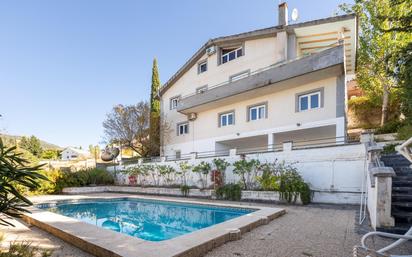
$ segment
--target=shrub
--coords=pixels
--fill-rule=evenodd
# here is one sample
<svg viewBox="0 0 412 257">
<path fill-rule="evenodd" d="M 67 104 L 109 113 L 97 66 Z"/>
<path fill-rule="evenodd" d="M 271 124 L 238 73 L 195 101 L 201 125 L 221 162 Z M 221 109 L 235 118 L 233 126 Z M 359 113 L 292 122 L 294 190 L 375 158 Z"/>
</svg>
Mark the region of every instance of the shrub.
<svg viewBox="0 0 412 257">
<path fill-rule="evenodd" d="M 46 177 L 39 173 L 41 166 L 29 166 L 27 160 L 21 157 L 21 154 L 17 152 L 15 146 L 9 148 L 4 146 L 0 138 L 0 215 L 2 214 L 13 217 L 20 217 L 20 212 L 28 212 L 25 207 L 32 205 L 31 201 L 23 195 L 19 188 L 33 190 L 40 187 L 39 181 L 46 180 L 48 179 Z M 0 225 L 13 225 L 5 220 L 3 216 L 0 216 Z"/>
<path fill-rule="evenodd" d="M 9 248 L 7 252 L 0 252 L 0 257 L 48 257 L 52 256 L 53 251 L 49 250 L 42 250 L 37 247 L 35 247 L 31 245 L 33 243 L 29 242 L 23 242 L 19 243 L 17 242 L 13 242 L 15 243 L 11 243 Z"/>
<path fill-rule="evenodd" d="M 174 180 L 172 179 L 173 175 L 176 171 L 172 166 L 168 165 L 158 165 L 157 167 L 159 171 L 160 177 L 161 175 L 164 179 L 164 183 L 165 181 L 166 185 L 170 185 L 170 183 Z"/>
<path fill-rule="evenodd" d="M 233 163 L 234 168 L 233 172 L 241 177 L 243 189 L 247 190 L 251 189 L 255 186 L 253 180 L 257 175 L 257 172 L 260 166 L 260 161 L 255 159 L 248 161 L 244 159 L 237 161 Z"/>
<path fill-rule="evenodd" d="M 279 190 L 281 199 L 285 200 L 289 203 L 295 203 L 299 196 L 300 196 L 303 204 L 308 204 L 311 200 L 312 196 L 309 185 L 305 183 L 303 179 L 294 167 L 289 166 L 288 168 L 281 172 L 280 177 L 280 185 Z"/>
<path fill-rule="evenodd" d="M 216 187 L 220 187 L 224 184 L 226 168 L 230 166 L 230 163 L 228 162 L 224 159 L 219 158 L 215 158 L 212 162 L 215 167 L 215 170 L 213 170 L 212 179 L 213 182 Z"/>
<path fill-rule="evenodd" d="M 186 185 L 181 185 L 180 188 L 181 192 L 184 197 L 188 196 L 190 191 L 190 187 Z"/>
<path fill-rule="evenodd" d="M 293 164 L 287 164 L 283 161 L 284 162 L 278 162 L 276 161 L 272 163 L 268 163 L 261 165 L 262 175 L 257 177 L 257 180 L 263 190 L 272 191 L 279 191 L 281 200 L 286 200 L 287 202 L 292 203 L 296 202 L 297 198 L 300 197 L 303 204 L 307 204 L 311 201 L 312 193 L 308 184 L 304 182 L 303 178 L 302 178 Z"/>
<path fill-rule="evenodd" d="M 49 180 L 39 180 L 38 182 L 40 186 L 36 189 L 27 193 L 34 194 L 48 194 L 59 193 L 66 187 L 78 187 L 92 185 L 110 185 L 114 184 L 114 179 L 112 175 L 108 172 L 101 169 L 94 168 L 90 169 L 80 170 L 75 172 L 58 170 L 42 171 L 41 170 L 41 174 L 45 176 Z"/>
<path fill-rule="evenodd" d="M 181 161 L 179 165 L 180 169 L 181 170 L 176 171 L 176 174 L 181 177 L 182 185 L 185 186 L 187 185 L 187 177 L 186 177 L 188 172 L 192 170 L 193 166 L 188 164 L 188 162 L 186 161 L 182 162 Z"/>
<path fill-rule="evenodd" d="M 204 161 L 193 167 L 192 171 L 198 174 L 199 175 L 199 179 L 202 185 L 202 189 L 208 188 L 207 187 L 208 174 L 210 173 L 211 169 L 211 168 L 210 164 Z"/>
<path fill-rule="evenodd" d="M 380 134 L 393 133 L 397 132 L 402 125 L 402 122 L 398 120 L 393 120 L 386 123 L 382 126 L 376 129 L 375 134 Z"/>
<path fill-rule="evenodd" d="M 400 140 L 406 140 L 412 137 L 412 125 L 410 124 L 406 124 L 398 129 L 397 139 L 398 138 Z"/>
<path fill-rule="evenodd" d="M 86 173 L 88 173 L 88 179 L 87 184 L 90 185 L 94 184 L 95 185 L 110 185 L 114 184 L 114 177 L 108 172 L 106 170 L 94 168 L 94 169 L 87 170 Z"/>
<path fill-rule="evenodd" d="M 395 153 L 396 151 L 396 149 L 395 149 L 398 144 L 388 144 L 384 146 L 383 149 L 382 154 L 388 154 Z"/>
<path fill-rule="evenodd" d="M 279 188 L 279 177 L 280 176 L 276 175 L 275 163 L 272 164 L 268 163 L 261 166 L 262 174 L 262 175 L 256 178 L 262 189 L 266 191 L 271 191 L 278 190 Z"/>
<path fill-rule="evenodd" d="M 241 199 L 241 195 L 242 187 L 238 184 L 228 184 L 218 188 L 216 191 L 216 195 L 218 199 L 229 200 L 235 201 L 239 201 Z"/>
</svg>

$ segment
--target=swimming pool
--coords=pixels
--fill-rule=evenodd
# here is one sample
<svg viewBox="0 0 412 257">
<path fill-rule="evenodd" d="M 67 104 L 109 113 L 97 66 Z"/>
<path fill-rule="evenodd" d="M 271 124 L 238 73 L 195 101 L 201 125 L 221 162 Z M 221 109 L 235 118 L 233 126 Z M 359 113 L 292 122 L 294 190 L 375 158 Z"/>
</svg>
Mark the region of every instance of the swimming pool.
<svg viewBox="0 0 412 257">
<path fill-rule="evenodd" d="M 141 199 L 130 199 L 125 199 L 100 200 L 72 202 L 58 202 L 54 204 L 40 204 L 36 206 L 42 209 L 69 217 L 107 229 L 150 241 L 161 241 L 166 240 L 233 219 L 255 211 L 254 209 L 229 208 L 208 205 Z"/>
</svg>

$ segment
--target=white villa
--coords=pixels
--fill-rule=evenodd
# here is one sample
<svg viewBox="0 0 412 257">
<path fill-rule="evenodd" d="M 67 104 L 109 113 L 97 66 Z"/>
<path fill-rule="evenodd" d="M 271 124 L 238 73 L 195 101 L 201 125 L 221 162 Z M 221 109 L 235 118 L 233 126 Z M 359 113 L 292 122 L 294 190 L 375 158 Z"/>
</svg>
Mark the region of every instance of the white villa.
<svg viewBox="0 0 412 257">
<path fill-rule="evenodd" d="M 64 160 L 71 160 L 86 159 L 91 156 L 89 152 L 84 150 L 73 147 L 66 147 L 61 153 L 61 159 Z"/>
<path fill-rule="evenodd" d="M 177 157 L 194 152 L 213 152 L 248 149 L 274 149 L 286 141 L 305 141 L 322 142 L 326 140 L 344 143 L 346 139 L 347 83 L 354 76 L 357 45 L 357 17 L 352 14 L 299 23 L 288 24 L 288 12 L 286 2 L 279 5 L 278 26 L 208 40 L 162 87 L 160 92 L 162 119 L 171 127 L 162 136 L 162 155 Z"/>
</svg>

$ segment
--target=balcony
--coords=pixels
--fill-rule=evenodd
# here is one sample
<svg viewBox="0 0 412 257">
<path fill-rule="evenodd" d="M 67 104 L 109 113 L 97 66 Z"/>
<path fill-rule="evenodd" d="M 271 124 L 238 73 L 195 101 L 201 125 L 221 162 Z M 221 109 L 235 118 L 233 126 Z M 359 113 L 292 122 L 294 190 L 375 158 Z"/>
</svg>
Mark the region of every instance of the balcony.
<svg viewBox="0 0 412 257">
<path fill-rule="evenodd" d="M 185 96 L 180 100 L 177 110 L 184 114 L 195 113 L 248 99 L 255 96 L 273 93 L 279 91 L 333 76 L 337 76 L 345 74 L 344 55 L 344 46 L 340 45 L 321 52 L 280 63 L 255 71 L 235 81 L 228 81 L 212 87 L 201 93 Z"/>
</svg>

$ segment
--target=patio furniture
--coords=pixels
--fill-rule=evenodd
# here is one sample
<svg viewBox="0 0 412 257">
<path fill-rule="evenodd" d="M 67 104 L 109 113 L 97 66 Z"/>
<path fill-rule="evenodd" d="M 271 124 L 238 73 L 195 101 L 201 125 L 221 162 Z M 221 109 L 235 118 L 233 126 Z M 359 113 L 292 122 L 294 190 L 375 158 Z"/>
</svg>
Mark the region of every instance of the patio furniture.
<svg viewBox="0 0 412 257">
<path fill-rule="evenodd" d="M 364 235 L 361 240 L 361 246 L 355 246 L 353 254 L 354 257 L 412 257 L 412 252 L 407 255 L 392 255 L 385 252 L 395 248 L 411 239 L 412 241 L 412 227 L 403 235 L 396 234 L 381 232 L 370 232 Z M 378 236 L 390 238 L 397 239 L 395 242 L 381 249 L 377 250 L 371 249 L 366 246 L 366 239 L 372 236 Z"/>
</svg>

